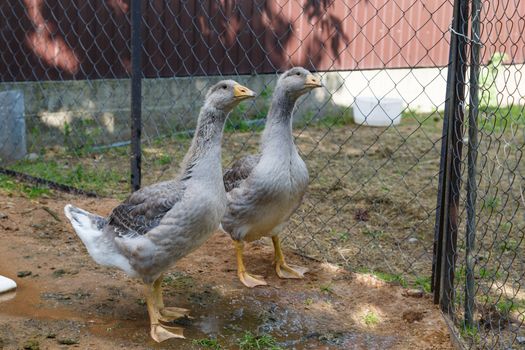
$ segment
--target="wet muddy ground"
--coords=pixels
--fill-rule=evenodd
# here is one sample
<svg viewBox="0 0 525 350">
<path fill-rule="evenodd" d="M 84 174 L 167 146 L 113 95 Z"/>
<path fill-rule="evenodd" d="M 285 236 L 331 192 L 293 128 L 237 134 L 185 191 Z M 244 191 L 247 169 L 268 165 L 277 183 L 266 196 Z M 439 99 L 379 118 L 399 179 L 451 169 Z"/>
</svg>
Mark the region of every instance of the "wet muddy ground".
<svg viewBox="0 0 525 350">
<path fill-rule="evenodd" d="M 302 258 L 288 251 L 289 262 L 309 267 L 311 271 L 304 280 L 281 280 L 275 275 L 272 265 L 272 247 L 267 241 L 249 245 L 244 255 L 250 272 L 264 275 L 270 286 L 253 289 L 244 288 L 236 277 L 234 252 L 229 238 L 217 232 L 205 245 L 170 269 L 164 281 L 165 305 L 190 308 L 194 318 L 181 321 L 185 328 L 186 340 L 173 339 L 157 345 L 149 337 L 148 319 L 140 282 L 127 278 L 122 272 L 97 266 L 90 258 L 63 215 L 62 207 L 69 202 L 100 214 L 107 214 L 117 201 L 109 199 L 88 199 L 55 193 L 50 196 L 31 200 L 17 195 L 8 195 L 0 191 L 0 274 L 14 279 L 20 287 L 10 300 L 0 302 L 0 349 L 44 349 L 67 348 L 94 349 L 199 349 L 202 345 L 194 344 L 193 339 L 216 338 L 223 349 L 239 349 L 239 340 L 247 332 L 271 335 L 282 349 L 452 349 L 447 327 L 428 295 L 413 296 L 400 286 L 386 283 L 366 274 L 356 274 L 326 263 Z"/>
</svg>

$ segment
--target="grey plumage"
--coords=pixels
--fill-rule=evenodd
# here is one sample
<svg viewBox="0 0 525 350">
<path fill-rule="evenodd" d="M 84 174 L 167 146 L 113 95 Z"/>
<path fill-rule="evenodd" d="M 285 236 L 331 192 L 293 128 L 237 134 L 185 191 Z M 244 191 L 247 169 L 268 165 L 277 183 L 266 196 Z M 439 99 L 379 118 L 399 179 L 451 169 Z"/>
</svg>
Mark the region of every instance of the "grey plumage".
<svg viewBox="0 0 525 350">
<path fill-rule="evenodd" d="M 168 267 L 203 243 L 216 229 L 225 210 L 226 200 L 222 179 L 221 160 L 221 143 L 224 123 L 228 112 L 235 104 L 224 103 L 221 95 L 223 87 L 230 87 L 237 83 L 230 81 L 224 81 L 211 88 L 207 95 L 205 104 L 201 110 L 196 131 L 190 147 L 183 161 L 179 175 L 174 179 L 145 187 L 135 192 L 113 210 L 109 216 L 105 218 L 83 211 L 86 221 L 82 222 L 78 215 L 80 209 L 70 206 L 66 206 L 66 214 L 71 220 L 77 232 L 87 229 L 92 237 L 84 237 L 79 233 L 87 247 L 94 246 L 90 253 L 96 261 L 102 264 L 121 268 L 132 276 L 140 278 L 147 283 L 151 283 Z M 98 231 L 96 235 L 90 231 Z"/>
<path fill-rule="evenodd" d="M 262 155 L 258 154 L 256 155 L 249 155 L 242 158 L 232 164 L 231 168 L 229 168 L 224 172 L 223 179 L 226 192 L 229 192 L 240 185 L 241 181 L 245 180 L 251 173 L 253 169 L 258 163 Z"/>
<path fill-rule="evenodd" d="M 292 116 L 296 101 L 302 95 L 313 88 L 320 86 L 319 81 L 303 68 L 294 68 L 282 74 L 277 83 L 261 140 L 260 153 L 256 155 L 248 156 L 234 163 L 232 167 L 224 172 L 223 179 L 227 194 L 228 203 L 226 213 L 221 222 L 222 227 L 237 242 L 256 240 L 263 236 L 276 236 L 282 227 L 300 204 L 307 188 L 309 178 L 307 168 L 300 156 L 294 143 L 292 133 Z M 250 286 L 265 284 L 261 281 L 245 283 L 242 276 L 244 267 L 239 270 L 239 276 L 245 285 Z"/>
<path fill-rule="evenodd" d="M 164 326 L 161 322 L 169 322 L 188 315 L 189 310 L 175 307 L 165 307 L 162 296 L 162 273 L 178 260 L 200 246 L 218 227 L 226 208 L 226 196 L 222 180 L 221 155 L 221 143 L 224 124 L 228 112 L 241 101 L 255 95 L 252 91 L 230 80 L 219 82 L 208 91 L 204 105 L 201 109 L 194 138 L 181 166 L 181 171 L 175 179 L 146 187 L 132 194 L 122 203 L 115 208 L 107 218 L 92 214 L 68 204 L 64 210 L 74 229 L 85 245 L 89 253 L 97 263 L 122 269 L 130 276 L 142 279 L 146 284 L 146 302 L 150 319 L 150 335 L 157 343 L 172 338 L 184 338 L 182 328 Z"/>
<path fill-rule="evenodd" d="M 119 237 L 132 238 L 139 235 L 143 235 L 158 225 L 164 216 L 182 197 L 185 189 L 184 182 L 179 180 L 173 180 L 155 184 L 155 185 L 143 188 L 135 192 L 122 203 L 113 209 L 107 220 L 108 228 L 112 228 Z"/>
</svg>

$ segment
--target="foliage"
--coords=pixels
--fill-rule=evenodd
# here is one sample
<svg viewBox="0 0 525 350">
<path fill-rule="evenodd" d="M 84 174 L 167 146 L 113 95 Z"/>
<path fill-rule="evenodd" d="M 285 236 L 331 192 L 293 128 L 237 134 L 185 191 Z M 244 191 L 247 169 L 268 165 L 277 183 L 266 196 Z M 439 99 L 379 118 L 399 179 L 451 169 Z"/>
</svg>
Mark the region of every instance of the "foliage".
<svg viewBox="0 0 525 350">
<path fill-rule="evenodd" d="M 81 119 L 72 124 L 65 122 L 64 125 L 64 145 L 70 154 L 83 155 L 91 151 L 97 140 L 101 138 L 103 131 L 97 124 L 95 120 L 85 119 Z"/>
<path fill-rule="evenodd" d="M 199 346 L 202 348 L 209 349 L 218 350 L 222 350 L 223 348 L 219 343 L 217 339 L 213 338 L 204 338 L 202 339 L 196 339 L 192 341 L 192 344 Z"/>
<path fill-rule="evenodd" d="M 363 317 L 363 321 L 367 326 L 372 327 L 376 325 L 380 322 L 379 316 L 374 312 L 372 311 L 368 311 Z"/>
<path fill-rule="evenodd" d="M 268 111 L 272 94 L 272 89 L 267 85 L 260 94 L 260 98 L 262 99 L 262 103 L 254 104 L 241 104 L 234 109 L 230 114 L 225 124 L 225 132 L 258 132 L 263 130 L 266 116 Z"/>
<path fill-rule="evenodd" d="M 242 350 L 282 350 L 283 348 L 277 345 L 276 340 L 271 335 L 266 334 L 258 335 L 254 335 L 248 331 L 243 334 L 243 335 L 239 342 L 239 348 Z"/>
</svg>

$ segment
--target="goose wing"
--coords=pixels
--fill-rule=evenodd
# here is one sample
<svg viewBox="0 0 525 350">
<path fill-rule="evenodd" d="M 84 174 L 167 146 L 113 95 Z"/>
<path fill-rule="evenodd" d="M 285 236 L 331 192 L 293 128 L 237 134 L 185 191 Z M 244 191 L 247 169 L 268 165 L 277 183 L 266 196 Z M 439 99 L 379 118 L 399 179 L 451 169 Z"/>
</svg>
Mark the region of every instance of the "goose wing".
<svg viewBox="0 0 525 350">
<path fill-rule="evenodd" d="M 120 237 L 131 238 L 145 234 L 157 226 L 165 215 L 175 204 L 181 200 L 184 193 L 185 187 L 183 183 L 178 181 L 166 181 L 140 189 L 132 194 L 122 203 L 113 209 L 107 220 L 109 227 Z"/>
<path fill-rule="evenodd" d="M 247 178 L 248 178 L 251 173 L 260 160 L 261 156 L 260 154 L 258 155 L 252 155 L 246 156 L 236 161 L 232 166 L 232 167 L 226 170 L 223 175 L 223 179 L 226 192 L 229 192 L 235 188 L 239 187 L 240 183 Z"/>
</svg>

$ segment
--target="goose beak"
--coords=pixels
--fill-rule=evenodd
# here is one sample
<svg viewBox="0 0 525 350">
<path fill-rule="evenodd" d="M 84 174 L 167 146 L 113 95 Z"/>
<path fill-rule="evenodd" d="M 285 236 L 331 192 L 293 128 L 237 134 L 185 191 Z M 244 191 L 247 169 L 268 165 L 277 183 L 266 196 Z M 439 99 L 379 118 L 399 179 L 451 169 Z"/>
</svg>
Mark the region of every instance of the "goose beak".
<svg viewBox="0 0 525 350">
<path fill-rule="evenodd" d="M 313 88 L 322 87 L 322 85 L 320 79 L 316 77 L 311 74 L 310 74 L 306 76 L 305 87 L 313 89 Z"/>
<path fill-rule="evenodd" d="M 246 87 L 239 84 L 235 85 L 234 86 L 234 96 L 236 100 L 242 100 L 255 97 L 255 93 L 251 90 Z"/>
</svg>

